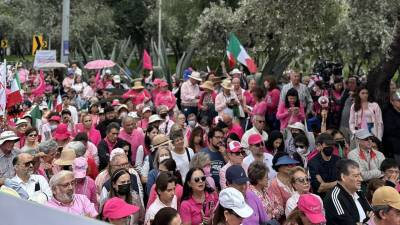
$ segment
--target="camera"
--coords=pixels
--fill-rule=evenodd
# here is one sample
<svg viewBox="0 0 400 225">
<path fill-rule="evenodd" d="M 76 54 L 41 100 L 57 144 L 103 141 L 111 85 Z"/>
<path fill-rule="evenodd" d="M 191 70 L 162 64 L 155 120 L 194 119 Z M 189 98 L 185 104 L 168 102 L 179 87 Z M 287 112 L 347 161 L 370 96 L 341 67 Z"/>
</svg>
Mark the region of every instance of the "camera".
<svg viewBox="0 0 400 225">
<path fill-rule="evenodd" d="M 341 77 L 342 76 L 343 66 L 342 64 L 338 62 L 334 62 L 323 59 L 318 59 L 315 63 L 313 67 L 313 73 L 318 75 L 322 77 L 323 81 L 327 84 L 330 80 L 331 75 L 339 76 Z"/>
</svg>

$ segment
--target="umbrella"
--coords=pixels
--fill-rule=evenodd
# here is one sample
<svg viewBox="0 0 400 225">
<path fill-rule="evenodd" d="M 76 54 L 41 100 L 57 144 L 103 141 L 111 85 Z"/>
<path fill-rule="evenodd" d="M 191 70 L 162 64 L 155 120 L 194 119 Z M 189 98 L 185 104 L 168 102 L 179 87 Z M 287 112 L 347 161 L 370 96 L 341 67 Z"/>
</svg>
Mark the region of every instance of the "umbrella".
<svg viewBox="0 0 400 225">
<path fill-rule="evenodd" d="M 89 69 L 101 69 L 110 67 L 114 67 L 116 64 L 111 60 L 95 60 L 86 64 L 84 68 Z"/>
<path fill-rule="evenodd" d="M 66 68 L 68 67 L 64 64 L 57 62 L 49 62 L 51 63 L 46 63 L 39 65 L 38 66 L 39 69 L 47 69 L 62 68 Z"/>
</svg>

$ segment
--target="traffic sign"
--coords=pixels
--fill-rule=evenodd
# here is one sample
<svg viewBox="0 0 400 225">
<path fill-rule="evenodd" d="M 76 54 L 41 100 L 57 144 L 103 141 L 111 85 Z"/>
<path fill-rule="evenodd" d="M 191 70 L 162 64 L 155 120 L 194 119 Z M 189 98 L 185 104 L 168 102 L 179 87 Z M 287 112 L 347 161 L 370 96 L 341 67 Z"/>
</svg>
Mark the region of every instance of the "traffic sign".
<svg viewBox="0 0 400 225">
<path fill-rule="evenodd" d="M 44 48 L 45 46 L 44 47 L 43 36 L 41 35 L 35 35 L 33 36 L 32 47 L 32 55 L 35 55 L 37 50 L 40 50 Z"/>
<path fill-rule="evenodd" d="M 7 48 L 8 46 L 8 40 L 4 39 L 0 41 L 0 48 Z"/>
</svg>

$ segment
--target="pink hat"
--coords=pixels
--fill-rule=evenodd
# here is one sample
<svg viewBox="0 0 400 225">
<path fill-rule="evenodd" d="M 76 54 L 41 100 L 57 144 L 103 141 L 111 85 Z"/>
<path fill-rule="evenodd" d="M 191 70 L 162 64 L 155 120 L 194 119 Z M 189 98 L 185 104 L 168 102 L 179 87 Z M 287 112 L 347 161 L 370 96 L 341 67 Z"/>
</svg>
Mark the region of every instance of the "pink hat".
<svg viewBox="0 0 400 225">
<path fill-rule="evenodd" d="M 227 152 L 240 152 L 242 149 L 243 148 L 240 142 L 236 141 L 231 141 L 228 145 Z"/>
<path fill-rule="evenodd" d="M 156 85 L 161 85 L 159 84 L 163 81 L 161 79 L 157 78 L 155 80 L 154 78 L 153 84 Z"/>
<path fill-rule="evenodd" d="M 103 210 L 103 215 L 105 218 L 112 219 L 120 219 L 131 215 L 139 211 L 139 207 L 127 203 L 123 200 L 122 199 L 117 197 L 114 197 L 105 202 Z"/>
<path fill-rule="evenodd" d="M 111 106 L 117 106 L 121 105 L 121 104 L 118 99 L 114 99 L 112 102 Z"/>
<path fill-rule="evenodd" d="M 72 168 L 74 175 L 75 178 L 82 178 L 86 177 L 87 168 L 88 166 L 86 158 L 82 157 L 77 157 L 79 158 L 75 158 L 72 165 Z"/>
<path fill-rule="evenodd" d="M 162 80 L 159 84 L 160 87 L 164 87 L 169 85 L 168 84 L 166 81 Z"/>
<path fill-rule="evenodd" d="M 64 140 L 70 137 L 70 132 L 68 130 L 68 125 L 64 123 L 62 123 L 58 125 L 53 134 L 54 139 L 57 140 Z"/>
<path fill-rule="evenodd" d="M 249 136 L 248 140 L 248 144 L 251 145 L 257 144 L 263 142 L 262 136 L 259 134 L 253 134 Z"/>
<path fill-rule="evenodd" d="M 54 115 L 48 120 L 51 121 L 55 121 L 60 122 L 61 120 L 60 116 Z"/>
<path fill-rule="evenodd" d="M 303 212 L 310 221 L 310 222 L 314 224 L 318 224 L 326 222 L 325 216 L 324 216 L 321 203 L 321 200 L 313 194 L 302 194 L 299 199 L 297 205 L 300 211 Z"/>
</svg>

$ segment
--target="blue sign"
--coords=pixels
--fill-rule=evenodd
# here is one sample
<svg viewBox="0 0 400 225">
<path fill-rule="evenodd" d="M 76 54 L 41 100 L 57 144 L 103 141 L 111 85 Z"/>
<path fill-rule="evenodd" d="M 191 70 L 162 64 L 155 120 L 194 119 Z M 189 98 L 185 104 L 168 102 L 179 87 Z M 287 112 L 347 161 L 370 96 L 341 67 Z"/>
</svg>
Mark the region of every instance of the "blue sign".
<svg viewBox="0 0 400 225">
<path fill-rule="evenodd" d="M 69 41 L 64 41 L 63 44 L 63 54 L 64 56 L 68 56 L 69 54 Z"/>
</svg>

